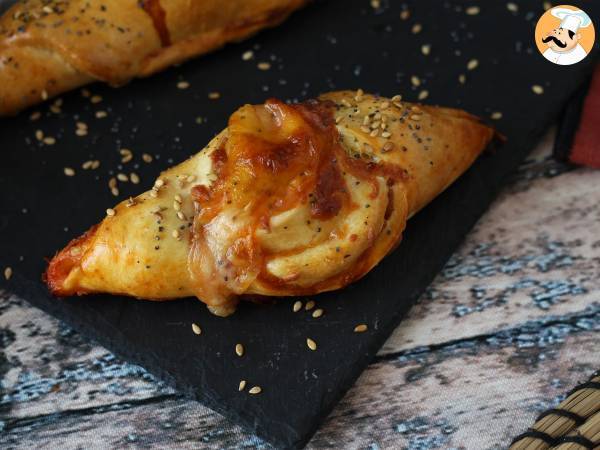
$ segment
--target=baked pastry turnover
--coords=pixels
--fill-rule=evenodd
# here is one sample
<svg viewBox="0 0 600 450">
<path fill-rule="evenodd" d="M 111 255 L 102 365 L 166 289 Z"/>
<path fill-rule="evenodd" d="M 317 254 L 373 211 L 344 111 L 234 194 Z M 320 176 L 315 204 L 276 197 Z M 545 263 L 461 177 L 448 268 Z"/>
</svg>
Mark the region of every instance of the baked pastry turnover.
<svg viewBox="0 0 600 450">
<path fill-rule="evenodd" d="M 169 66 L 215 49 L 229 42 L 243 39 L 263 28 L 278 24 L 308 0 L 53 0 L 19 0 L 0 17 L 0 116 L 13 114 L 31 105 L 74 88 L 96 81 L 102 81 L 118 86 L 136 77 L 148 76 Z"/>
<path fill-rule="evenodd" d="M 128 295 L 146 299 L 163 300 L 196 295 L 215 314 L 225 316 L 233 312 L 240 296 L 251 294 L 266 296 L 308 295 L 338 289 L 362 277 L 400 242 L 407 220 L 462 174 L 493 138 L 494 131 L 469 114 L 459 110 L 402 103 L 399 96 L 388 99 L 356 92 L 345 91 L 325 94 L 318 99 L 299 104 L 270 100 L 260 105 L 245 105 L 232 115 L 227 128 L 215 137 L 202 152 L 161 174 L 151 190 L 116 206 L 100 224 L 72 242 L 51 260 L 46 276 L 52 293 L 62 296 L 100 292 Z"/>
</svg>

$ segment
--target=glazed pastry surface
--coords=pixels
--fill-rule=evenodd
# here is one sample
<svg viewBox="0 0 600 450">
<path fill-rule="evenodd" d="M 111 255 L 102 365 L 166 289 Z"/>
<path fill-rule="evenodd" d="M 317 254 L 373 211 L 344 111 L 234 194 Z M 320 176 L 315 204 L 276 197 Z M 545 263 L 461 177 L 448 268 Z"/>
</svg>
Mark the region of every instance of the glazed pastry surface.
<svg viewBox="0 0 600 450">
<path fill-rule="evenodd" d="M 115 86 L 122 85 L 133 78 L 147 76 L 174 64 L 215 49 L 229 42 L 243 39 L 263 28 L 276 25 L 282 21 L 292 12 L 304 4 L 306 0 L 28 0 L 19 0 L 0 17 L 0 115 L 9 115 L 48 98 L 95 81 L 103 81 Z"/>
<path fill-rule="evenodd" d="M 110 215 L 85 235 L 72 242 L 51 261 L 47 274 L 48 285 L 57 296 L 104 291 L 158 301 L 196 295 L 217 315 L 232 313 L 240 296 L 251 294 L 270 296 L 310 295 L 343 287 L 363 276 L 400 242 L 407 220 L 435 197 L 467 169 L 492 139 L 495 132 L 464 111 L 404 103 L 397 97 L 389 99 L 348 91 L 325 94 L 318 99 L 291 105 L 272 99 L 261 105 L 244 105 L 230 117 L 228 127 L 213 139 L 206 148 L 188 160 L 162 173 L 151 191 L 119 204 Z"/>
</svg>

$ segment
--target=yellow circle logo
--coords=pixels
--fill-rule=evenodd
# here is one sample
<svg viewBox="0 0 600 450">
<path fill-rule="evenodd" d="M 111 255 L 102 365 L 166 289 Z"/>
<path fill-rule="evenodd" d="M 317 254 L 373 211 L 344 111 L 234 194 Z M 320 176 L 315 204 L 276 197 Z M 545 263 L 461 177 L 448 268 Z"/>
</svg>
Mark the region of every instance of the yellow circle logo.
<svg viewBox="0 0 600 450">
<path fill-rule="evenodd" d="M 590 17 L 582 10 L 572 5 L 560 5 L 549 9 L 542 15 L 537 24 L 535 32 L 535 42 L 540 53 L 549 61 L 558 65 L 571 65 L 582 61 L 592 49 L 595 39 L 595 29 Z"/>
</svg>

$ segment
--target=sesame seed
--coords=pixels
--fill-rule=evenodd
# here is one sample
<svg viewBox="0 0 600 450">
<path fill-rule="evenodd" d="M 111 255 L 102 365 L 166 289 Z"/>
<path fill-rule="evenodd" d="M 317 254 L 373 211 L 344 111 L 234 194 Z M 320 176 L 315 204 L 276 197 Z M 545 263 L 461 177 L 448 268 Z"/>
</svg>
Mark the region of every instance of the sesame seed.
<svg viewBox="0 0 600 450">
<path fill-rule="evenodd" d="M 115 177 L 111 177 L 108 182 L 108 185 L 111 189 L 116 187 L 117 185 L 117 181 Z"/>
<path fill-rule="evenodd" d="M 411 84 L 416 87 L 419 86 L 420 86 L 421 82 L 419 78 L 419 77 L 413 75 L 412 77 L 411 75 Z"/>
<path fill-rule="evenodd" d="M 314 351 L 317 349 L 317 345 L 315 341 L 309 338 L 307 338 L 306 341 L 306 343 L 309 349 L 313 351 Z"/>
<path fill-rule="evenodd" d="M 158 192 L 156 190 L 152 189 L 149 193 L 150 197 L 155 198 L 159 197 L 158 196 Z"/>
<path fill-rule="evenodd" d="M 143 153 L 142 156 L 143 161 L 147 163 L 151 163 L 153 161 L 153 157 L 149 154 L 145 153 Z"/>
<path fill-rule="evenodd" d="M 179 211 L 178 213 L 177 211 L 177 216 L 180 220 L 185 221 L 186 219 L 186 217 L 183 212 Z"/>
<path fill-rule="evenodd" d="M 49 109 L 52 113 L 57 114 L 61 113 L 61 108 L 56 105 L 51 105 L 49 108 Z"/>
<path fill-rule="evenodd" d="M 302 307 L 302 302 L 300 301 L 296 301 L 293 305 L 293 312 L 298 312 Z"/>
<path fill-rule="evenodd" d="M 467 8 L 466 7 L 465 13 L 466 11 L 466 14 L 471 16 L 476 15 L 478 15 L 480 11 L 480 8 L 477 6 L 471 6 Z"/>
<path fill-rule="evenodd" d="M 243 391 L 247 383 L 246 380 L 241 380 L 239 383 L 238 389 L 240 392 Z"/>
<path fill-rule="evenodd" d="M 126 204 L 127 207 L 131 207 L 135 205 L 136 203 L 135 199 L 133 197 L 129 197 Z"/>
<path fill-rule="evenodd" d="M 81 95 L 85 98 L 89 98 L 91 96 L 91 92 L 86 88 L 82 88 L 80 92 L 81 92 Z"/>
<path fill-rule="evenodd" d="M 338 124 L 343 120 L 343 116 L 337 116 L 335 119 L 335 123 Z"/>
<path fill-rule="evenodd" d="M 94 169 L 92 170 L 99 168 L 100 164 L 100 161 L 98 160 L 94 160 L 92 164 L 91 169 Z"/>
<path fill-rule="evenodd" d="M 490 117 L 494 120 L 498 120 L 502 118 L 503 116 L 502 112 L 493 112 Z"/>
<path fill-rule="evenodd" d="M 469 70 L 473 70 L 477 68 L 479 64 L 478 60 L 476 59 L 472 59 L 468 61 L 467 65 L 467 69 Z"/>
<path fill-rule="evenodd" d="M 81 136 L 86 136 L 88 133 L 87 129 L 81 128 L 79 128 L 75 130 L 75 134 L 78 136 L 83 137 Z"/>
<path fill-rule="evenodd" d="M 102 98 L 100 95 L 95 95 L 91 97 L 90 100 L 91 103 L 96 104 L 102 102 L 103 99 Z"/>
<path fill-rule="evenodd" d="M 244 348 L 242 344 L 238 343 L 235 347 L 235 351 L 236 355 L 241 357 L 242 356 L 244 355 Z"/>
<path fill-rule="evenodd" d="M 270 69 L 271 68 L 271 64 L 268 62 L 259 62 L 257 65 L 258 69 L 264 71 L 266 71 Z"/>
<path fill-rule="evenodd" d="M 542 86 L 538 85 L 533 85 L 531 88 L 534 93 L 538 95 L 540 95 L 544 93 L 544 90 Z"/>
<path fill-rule="evenodd" d="M 50 137 L 46 137 L 43 139 L 43 143 L 47 145 L 54 145 L 56 143 L 56 139 L 53 137 L 52 137 L 48 136 Z"/>
<path fill-rule="evenodd" d="M 324 310 L 320 308 L 318 309 L 317 309 L 312 313 L 312 317 L 314 318 L 318 318 L 322 316 L 324 312 Z"/>
<path fill-rule="evenodd" d="M 422 100 L 426 99 L 429 95 L 429 92 L 426 90 L 422 90 L 418 95 L 418 100 Z"/>
<path fill-rule="evenodd" d="M 164 180 L 160 178 L 156 179 L 156 180 L 154 184 L 154 187 L 158 188 L 158 189 L 164 186 L 165 184 Z"/>
<path fill-rule="evenodd" d="M 381 123 L 380 121 L 376 121 L 372 123 L 371 122 L 370 127 L 371 129 L 375 129 L 379 127 Z"/>
<path fill-rule="evenodd" d="M 431 50 L 431 45 L 429 44 L 425 44 L 421 46 L 421 50 L 422 54 L 426 56 L 430 54 Z"/>
<path fill-rule="evenodd" d="M 179 81 L 177 84 L 177 88 L 181 90 L 184 90 L 190 87 L 190 83 L 186 81 Z"/>
<path fill-rule="evenodd" d="M 415 23 L 417 24 L 414 24 L 411 30 L 411 31 L 413 34 L 417 34 L 421 32 L 422 30 L 422 25 L 419 23 Z"/>
<path fill-rule="evenodd" d="M 247 50 L 249 51 L 245 51 L 242 55 L 242 60 L 247 61 L 253 58 L 254 54 L 255 53 L 251 50 Z"/>
<path fill-rule="evenodd" d="M 122 182 L 128 182 L 129 180 L 129 179 L 127 175 L 122 173 L 118 173 L 117 175 L 117 179 Z"/>
<path fill-rule="evenodd" d="M 460 83 L 461 84 L 465 84 L 466 80 L 466 76 L 464 74 L 460 74 L 458 78 L 458 79 Z"/>
<path fill-rule="evenodd" d="M 408 10 L 403 10 L 400 14 L 401 21 L 402 20 L 407 20 L 410 16 L 410 11 Z"/>
<path fill-rule="evenodd" d="M 315 301 L 311 300 L 308 300 L 305 306 L 305 310 L 308 310 L 306 311 L 313 309 L 315 306 Z"/>
<path fill-rule="evenodd" d="M 214 100 L 219 99 L 221 95 L 220 94 L 219 92 L 211 92 L 208 94 L 208 98 Z"/>
<path fill-rule="evenodd" d="M 35 111 L 30 115 L 30 119 L 31 121 L 35 121 L 41 118 L 41 112 L 39 111 Z"/>
<path fill-rule="evenodd" d="M 88 125 L 86 123 L 78 121 L 77 123 L 76 121 L 76 126 L 77 128 L 86 129 L 88 128 Z"/>
<path fill-rule="evenodd" d="M 38 130 L 35 131 L 35 136 L 38 141 L 42 141 L 44 137 L 44 135 L 43 131 L 38 129 Z"/>
<path fill-rule="evenodd" d="M 382 153 L 386 153 L 394 149 L 394 144 L 393 143 L 388 141 L 383 146 L 381 151 Z"/>
<path fill-rule="evenodd" d="M 391 133 L 387 131 L 383 131 L 381 135 L 383 138 L 387 138 L 391 137 Z"/>
<path fill-rule="evenodd" d="M 367 126 L 364 125 L 360 127 L 360 130 L 364 132 L 365 133 L 370 133 L 371 129 Z"/>
<path fill-rule="evenodd" d="M 177 194 L 174 196 L 174 200 L 179 203 L 182 203 L 182 199 L 181 195 Z"/>
<path fill-rule="evenodd" d="M 7 281 L 12 277 L 13 271 L 11 267 L 9 266 L 4 269 L 4 276 Z"/>
<path fill-rule="evenodd" d="M 371 0 L 370 3 L 371 7 L 374 9 L 379 9 L 381 6 L 381 0 Z"/>
<path fill-rule="evenodd" d="M 138 184 L 140 183 L 140 179 L 138 175 L 137 174 L 132 172 L 129 177 L 131 182 L 134 184 Z"/>
<path fill-rule="evenodd" d="M 175 201 L 173 203 L 173 207 L 175 211 L 180 211 L 181 209 L 181 204 L 179 202 Z"/>
<path fill-rule="evenodd" d="M 119 189 L 116 187 L 114 187 L 110 189 L 112 195 L 116 197 L 119 195 Z"/>
<path fill-rule="evenodd" d="M 369 136 L 374 137 L 376 137 L 379 133 L 379 129 L 376 129 L 372 130 L 369 134 Z"/>
<path fill-rule="evenodd" d="M 192 323 L 192 330 L 194 334 L 199 335 L 200 335 L 202 331 L 199 325 L 195 324 L 197 323 Z"/>
<path fill-rule="evenodd" d="M 125 148 L 121 149 L 119 151 L 122 156 L 121 161 L 122 163 L 126 163 L 132 160 L 133 156 L 133 152 L 129 149 Z"/>
<path fill-rule="evenodd" d="M 89 161 L 85 161 L 82 165 L 82 169 L 87 170 L 91 168 L 93 164 L 93 161 L 91 160 L 87 160 Z"/>
<path fill-rule="evenodd" d="M 518 12 L 519 8 L 518 5 L 512 2 L 508 2 L 506 5 L 507 9 L 512 12 Z"/>
<path fill-rule="evenodd" d="M 106 209 L 106 215 L 109 216 L 115 216 L 116 212 L 114 209 L 110 208 Z"/>
<path fill-rule="evenodd" d="M 107 112 L 103 110 L 100 110 L 95 113 L 95 117 L 100 119 L 103 118 L 107 117 L 108 113 Z"/>
<path fill-rule="evenodd" d="M 262 390 L 260 386 L 253 386 L 248 392 L 253 395 L 254 395 L 258 394 L 262 392 Z"/>
<path fill-rule="evenodd" d="M 64 170 L 64 174 L 67 176 L 71 177 L 75 175 L 75 170 L 73 168 L 69 167 L 65 167 Z"/>
<path fill-rule="evenodd" d="M 361 333 L 367 331 L 368 328 L 366 324 L 359 324 L 354 328 L 354 332 L 357 333 Z"/>
<path fill-rule="evenodd" d="M 41 91 L 41 97 L 43 101 L 44 99 L 44 101 L 48 99 L 48 93 L 45 89 Z"/>
<path fill-rule="evenodd" d="M 172 231 L 172 237 L 178 240 L 180 239 L 180 232 L 176 229 Z"/>
</svg>

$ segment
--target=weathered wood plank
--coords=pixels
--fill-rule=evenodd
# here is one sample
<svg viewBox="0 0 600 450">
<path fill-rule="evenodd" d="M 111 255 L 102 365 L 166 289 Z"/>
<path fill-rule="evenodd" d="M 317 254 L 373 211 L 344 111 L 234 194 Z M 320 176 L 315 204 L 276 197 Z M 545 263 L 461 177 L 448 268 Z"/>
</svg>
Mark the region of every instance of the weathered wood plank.
<svg viewBox="0 0 600 450">
<path fill-rule="evenodd" d="M 404 352 L 393 356 L 388 355 L 372 365 L 340 404 L 311 442 L 308 448 L 503 448 L 512 436 L 523 430 L 540 411 L 559 402 L 566 389 L 584 378 L 600 364 L 600 358 L 596 350 L 600 319 L 600 308 L 585 317 L 575 317 L 549 325 L 537 324 L 481 339 L 446 345 L 421 353 Z M 265 443 L 245 433 L 216 414 L 194 402 L 168 397 L 157 397 L 135 402 L 127 402 L 6 422 L 0 445 L 12 448 L 90 448 L 89 443 L 94 442 L 105 448 L 204 448 L 269 448 Z"/>
</svg>

